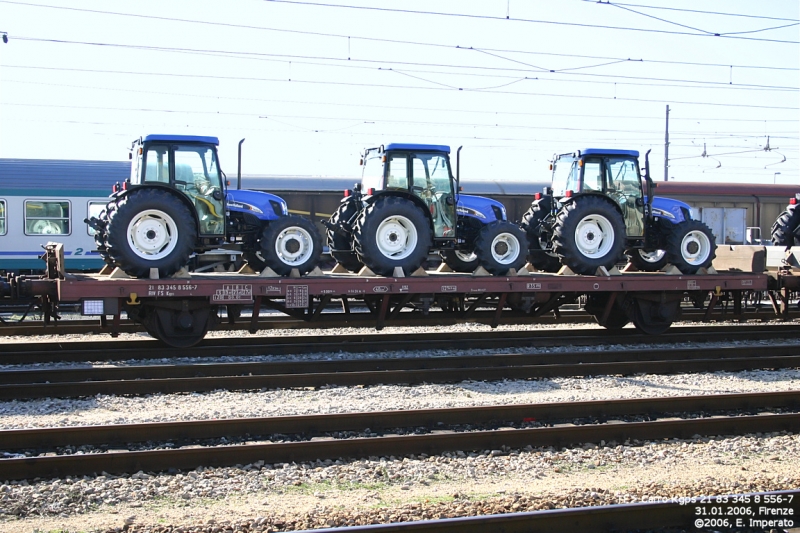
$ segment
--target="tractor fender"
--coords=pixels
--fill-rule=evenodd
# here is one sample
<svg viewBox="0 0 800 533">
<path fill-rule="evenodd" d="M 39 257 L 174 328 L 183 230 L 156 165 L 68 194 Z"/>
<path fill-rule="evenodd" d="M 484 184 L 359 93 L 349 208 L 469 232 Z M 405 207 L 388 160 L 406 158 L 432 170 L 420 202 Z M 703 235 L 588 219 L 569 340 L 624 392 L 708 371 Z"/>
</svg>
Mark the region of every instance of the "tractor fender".
<svg viewBox="0 0 800 533">
<path fill-rule="evenodd" d="M 364 208 L 372 204 L 380 198 L 391 196 L 403 198 L 411 202 L 418 207 L 424 212 L 430 228 L 433 232 L 433 220 L 427 204 L 417 196 L 408 192 L 395 190 L 389 190 L 385 191 L 378 191 L 373 195 L 361 197 L 364 204 Z"/>
<path fill-rule="evenodd" d="M 564 197 L 559 199 L 557 203 L 559 210 L 565 206 L 575 201 L 588 196 L 592 196 L 600 198 L 604 201 L 613 206 L 616 211 L 622 216 L 625 217 L 618 203 L 610 199 L 605 195 L 601 193 L 581 193 L 580 195 L 569 197 L 570 198 Z"/>
</svg>

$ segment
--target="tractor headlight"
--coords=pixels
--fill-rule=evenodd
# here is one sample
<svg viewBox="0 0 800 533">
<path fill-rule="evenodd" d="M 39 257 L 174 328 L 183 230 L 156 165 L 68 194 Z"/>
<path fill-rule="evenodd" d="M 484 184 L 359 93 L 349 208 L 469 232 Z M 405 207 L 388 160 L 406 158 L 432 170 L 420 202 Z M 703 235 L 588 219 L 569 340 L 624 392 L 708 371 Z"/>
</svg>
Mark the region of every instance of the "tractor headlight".
<svg viewBox="0 0 800 533">
<path fill-rule="evenodd" d="M 270 204 L 274 212 L 279 215 L 287 215 L 287 207 L 285 202 L 281 202 L 270 200 Z"/>
<path fill-rule="evenodd" d="M 491 206 L 497 220 L 506 220 L 506 215 L 505 208 L 502 206 L 493 205 Z"/>
</svg>

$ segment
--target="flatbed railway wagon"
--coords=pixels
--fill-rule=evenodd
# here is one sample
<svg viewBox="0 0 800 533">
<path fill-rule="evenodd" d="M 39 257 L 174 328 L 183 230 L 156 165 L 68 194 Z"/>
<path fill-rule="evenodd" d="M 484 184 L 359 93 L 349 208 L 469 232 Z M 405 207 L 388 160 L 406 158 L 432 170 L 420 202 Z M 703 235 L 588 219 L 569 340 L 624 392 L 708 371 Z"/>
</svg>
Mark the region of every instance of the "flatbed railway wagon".
<svg viewBox="0 0 800 533">
<path fill-rule="evenodd" d="M 350 273 L 319 273 L 295 278 L 268 277 L 256 274 L 202 273 L 164 279 L 139 279 L 96 274 L 68 274 L 64 272 L 63 246 L 51 242 L 46 248 L 47 273 L 42 276 L 19 276 L 0 281 L 0 296 L 9 302 L 16 298 L 38 298 L 46 323 L 56 318 L 59 304 L 79 304 L 84 315 L 101 317 L 101 324 L 113 335 L 119 326 L 122 313 L 143 326 L 154 337 L 173 347 L 189 347 L 199 342 L 219 322 L 224 307 L 229 321 L 239 318 L 243 308 L 252 308 L 252 317 L 241 317 L 250 321 L 250 332 L 256 332 L 261 309 L 272 309 L 304 321 L 312 328 L 330 317 L 331 304 L 341 303 L 341 313 L 349 314 L 353 303 L 365 304 L 377 329 L 425 314 L 443 324 L 473 321 L 478 314 L 495 326 L 511 315 L 532 321 L 578 300 L 605 328 L 619 329 L 631 322 L 640 330 L 651 335 L 665 332 L 680 316 L 682 303 L 690 301 L 710 317 L 720 299 L 732 304 L 734 318 L 750 295 L 768 293 L 778 314 L 787 319 L 792 295 L 799 289 L 800 267 L 795 260 L 774 272 L 714 271 L 713 267 L 693 275 L 617 271 L 601 272 L 596 275 L 566 275 L 529 271 L 529 267 L 503 276 L 480 276 L 439 271 L 404 277 L 361 276 Z"/>
</svg>

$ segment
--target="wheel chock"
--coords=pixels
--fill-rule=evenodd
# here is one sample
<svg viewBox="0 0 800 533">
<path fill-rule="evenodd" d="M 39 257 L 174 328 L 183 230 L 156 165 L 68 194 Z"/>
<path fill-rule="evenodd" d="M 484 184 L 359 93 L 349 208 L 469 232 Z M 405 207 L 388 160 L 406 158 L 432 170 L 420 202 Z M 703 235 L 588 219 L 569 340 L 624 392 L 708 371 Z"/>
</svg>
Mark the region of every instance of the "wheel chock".
<svg viewBox="0 0 800 533">
<path fill-rule="evenodd" d="M 515 277 L 518 275 L 516 269 L 512 268 L 510 268 L 505 275 L 509 277 Z"/>
<path fill-rule="evenodd" d="M 108 277 L 112 279 L 133 279 L 128 274 L 118 267 L 117 267 L 113 269 L 113 270 L 109 275 Z"/>
<path fill-rule="evenodd" d="M 601 265 L 596 270 L 595 275 L 597 276 L 606 277 L 611 276 L 609 272 L 605 267 Z"/>
<path fill-rule="evenodd" d="M 256 274 L 256 273 L 251 266 L 247 263 L 245 263 L 237 272 L 237 273 L 242 274 Z"/>
<path fill-rule="evenodd" d="M 418 269 L 414 271 L 411 275 L 411 277 L 424 277 L 428 276 L 428 273 L 421 267 L 418 268 Z"/>
<path fill-rule="evenodd" d="M 155 280 L 159 279 L 159 272 L 158 268 L 150 268 L 149 271 L 149 279 Z"/>
<path fill-rule="evenodd" d="M 274 270 L 269 267 L 266 267 L 259 275 L 259 277 L 271 278 L 282 277 L 274 271 Z M 299 275 L 299 270 L 298 273 Z"/>
<path fill-rule="evenodd" d="M 567 266 L 565 265 L 561 267 L 561 268 L 557 273 L 557 275 L 566 276 L 574 276 L 578 275 Z"/>
<path fill-rule="evenodd" d="M 319 277 L 324 276 L 324 273 L 317 265 L 313 270 L 306 274 L 306 276 L 311 277 Z"/>
<path fill-rule="evenodd" d="M 348 270 L 339 263 L 337 262 L 333 269 L 330 271 L 334 274 L 349 273 L 349 270 Z"/>
<path fill-rule="evenodd" d="M 392 277 L 398 278 L 405 277 L 405 274 L 402 267 L 396 266 L 393 271 Z"/>
<path fill-rule="evenodd" d="M 110 275 L 115 269 L 115 268 L 108 264 L 105 264 L 103 268 L 100 270 L 99 275 L 104 276 Z"/>
<path fill-rule="evenodd" d="M 528 272 L 529 273 L 533 273 L 538 271 L 538 269 L 530 263 L 529 262 L 524 265 L 523 270 Z"/>
<path fill-rule="evenodd" d="M 472 273 L 472 276 L 478 277 L 479 276 L 491 276 L 492 274 L 490 273 L 481 266 L 477 266 L 479 267 Z"/>
<path fill-rule="evenodd" d="M 719 273 L 713 268 L 713 266 L 706 267 L 708 268 L 703 267 L 699 268 L 697 272 L 698 275 L 714 275 Z"/>
<path fill-rule="evenodd" d="M 376 275 L 371 269 L 365 266 L 358 272 L 359 277 L 360 276 L 365 277 L 375 277 Z"/>
<path fill-rule="evenodd" d="M 664 268 L 661 269 L 661 272 L 663 272 L 668 275 L 682 275 L 682 273 L 675 265 L 671 264 L 667 264 Z"/>
<path fill-rule="evenodd" d="M 625 272 L 623 273 L 634 272 L 640 271 L 638 269 L 633 263 L 630 262 L 625 265 L 620 273 Z"/>
<path fill-rule="evenodd" d="M 182 268 L 172 275 L 171 278 L 182 279 L 187 279 L 191 278 L 191 276 L 187 268 L 186 267 L 182 267 Z"/>
<path fill-rule="evenodd" d="M 437 273 L 450 273 L 455 271 L 446 264 L 447 263 L 442 262 L 438 268 L 436 270 Z"/>
<path fill-rule="evenodd" d="M 299 269 L 295 268 L 292 268 L 289 275 L 290 278 L 300 278 L 301 276 Z"/>
</svg>

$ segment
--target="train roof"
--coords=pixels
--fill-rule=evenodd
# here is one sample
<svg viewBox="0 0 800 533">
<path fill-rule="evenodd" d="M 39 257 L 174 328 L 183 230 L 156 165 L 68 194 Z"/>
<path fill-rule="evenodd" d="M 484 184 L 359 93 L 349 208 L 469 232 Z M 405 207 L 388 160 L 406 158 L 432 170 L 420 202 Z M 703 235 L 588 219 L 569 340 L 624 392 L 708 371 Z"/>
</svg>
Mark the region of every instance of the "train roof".
<svg viewBox="0 0 800 533">
<path fill-rule="evenodd" d="M 63 196 L 108 196 L 114 183 L 124 181 L 130 177 L 130 162 L 77 160 L 21 159 L 0 159 L 0 194 L 7 194 L 39 196 L 45 194 Z"/>
<path fill-rule="evenodd" d="M 666 182 L 657 182 L 656 196 L 668 197 L 672 195 L 692 195 L 712 197 L 716 196 L 757 198 L 768 197 L 785 197 L 787 201 L 796 194 L 800 192 L 800 185 L 768 184 L 738 183 L 698 182 L 682 182 L 668 181 Z"/>
</svg>

